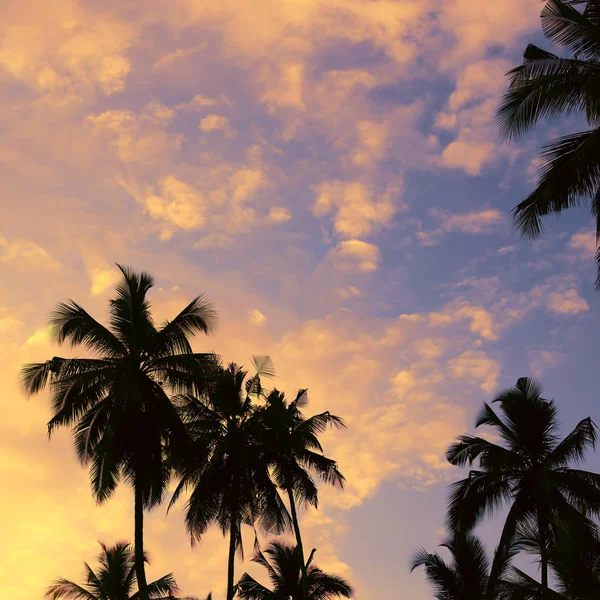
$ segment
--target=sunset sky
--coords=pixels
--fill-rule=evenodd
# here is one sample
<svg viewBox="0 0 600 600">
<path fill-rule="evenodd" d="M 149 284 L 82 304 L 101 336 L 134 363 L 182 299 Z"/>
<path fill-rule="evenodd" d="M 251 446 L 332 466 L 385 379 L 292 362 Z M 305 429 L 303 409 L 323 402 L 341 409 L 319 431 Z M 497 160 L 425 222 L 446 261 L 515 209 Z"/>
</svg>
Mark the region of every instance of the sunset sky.
<svg viewBox="0 0 600 600">
<path fill-rule="evenodd" d="M 0 3 L 0 191 L 3 210 L 0 225 L 0 487 L 0 597 L 15 600 L 37 600 L 54 577 L 80 578 L 84 561 L 94 562 L 99 545 L 133 538 L 133 495 L 126 486 L 100 508 L 92 500 L 86 472 L 77 462 L 66 430 L 47 441 L 48 398 L 25 399 L 18 381 L 19 365 L 73 352 L 53 347 L 47 337 L 47 314 L 57 302 L 70 296 L 103 321 L 120 262 L 153 273 L 157 283 L 151 296 L 158 322 L 173 316 L 200 292 L 215 302 L 220 320 L 216 336 L 195 339 L 196 348 L 248 366 L 252 354 L 270 354 L 279 375 L 273 383 L 292 397 L 299 387 L 309 387 L 309 412 L 328 410 L 345 418 L 349 429 L 324 436 L 327 454 L 337 459 L 348 482 L 344 492 L 322 488 L 320 510 L 302 514 L 305 546 L 318 548 L 314 562 L 351 580 L 360 600 L 423 600 L 432 597 L 421 572 L 408 574 L 409 557 L 417 545 L 433 549 L 443 532 L 446 485 L 462 474 L 444 461 L 444 450 L 455 436 L 471 429 L 478 406 L 521 376 L 535 375 L 558 402 L 565 430 L 587 415 L 600 422 L 598 394 L 598 295 L 594 290 L 594 230 L 585 209 L 548 222 L 546 235 L 534 244 L 517 238 L 508 212 L 534 185 L 540 146 L 546 138 L 581 127 L 577 119 L 545 124 L 516 144 L 499 140 L 493 119 L 506 71 L 517 63 L 528 40 L 540 40 L 539 0 L 255 0 L 9 0 Z M 181 503 L 166 517 L 166 504 L 147 517 L 146 545 L 152 560 L 151 579 L 173 571 L 184 594 L 224 597 L 227 543 L 216 528 L 193 550 L 185 534 Z M 251 556 L 252 532 L 248 532 L 246 551 Z M 600 469 L 598 457 L 587 464 Z"/>
</svg>

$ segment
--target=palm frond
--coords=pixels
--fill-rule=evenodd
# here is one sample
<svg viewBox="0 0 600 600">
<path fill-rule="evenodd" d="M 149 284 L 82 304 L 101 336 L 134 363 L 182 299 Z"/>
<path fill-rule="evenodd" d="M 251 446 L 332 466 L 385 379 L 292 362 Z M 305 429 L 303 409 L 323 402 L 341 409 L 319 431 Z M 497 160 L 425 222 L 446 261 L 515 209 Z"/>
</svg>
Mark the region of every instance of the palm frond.
<svg viewBox="0 0 600 600">
<path fill-rule="evenodd" d="M 213 304 L 205 296 L 201 295 L 192 300 L 173 320 L 164 322 L 155 337 L 149 344 L 148 351 L 152 356 L 161 356 L 177 354 L 192 354 L 192 350 L 189 338 L 199 333 L 209 334 L 215 330 L 217 325 L 217 314 Z"/>
<path fill-rule="evenodd" d="M 560 0 L 547 0 L 541 14 L 542 26 L 545 36 L 553 42 L 566 48 L 574 54 L 592 60 L 600 58 L 600 31 L 597 25 L 591 22 L 587 17 L 572 6 Z"/>
<path fill-rule="evenodd" d="M 559 138 L 547 144 L 542 155 L 541 179 L 535 190 L 512 211 L 515 226 L 526 237 L 535 239 L 543 232 L 542 218 L 550 214 L 558 214 L 571 207 L 580 205 L 587 199 L 594 197 L 600 186 L 600 129 L 573 134 Z"/>
<path fill-rule="evenodd" d="M 583 60 L 561 58 L 530 44 L 524 54 L 524 64 L 508 72 L 509 88 L 502 98 L 496 114 L 496 120 L 501 133 L 505 138 L 512 139 L 519 137 L 536 125 L 541 119 L 554 117 L 560 114 L 569 114 L 585 111 L 590 122 L 595 122 L 600 112 L 600 102 L 596 92 L 600 83 L 600 65 Z"/>
<path fill-rule="evenodd" d="M 588 417 L 580 422 L 571 433 L 567 435 L 561 443 L 551 452 L 545 463 L 553 467 L 561 467 L 565 466 L 571 462 L 579 463 L 584 460 L 586 450 L 595 448 L 597 437 L 597 429 L 591 418 Z"/>
<path fill-rule="evenodd" d="M 57 600 L 61 599 L 70 600 L 101 600 L 81 586 L 69 580 L 63 578 L 59 578 L 49 587 L 44 596 L 49 600 Z"/>
<path fill-rule="evenodd" d="M 137 273 L 128 267 L 117 265 L 122 274 L 122 278 L 116 287 L 116 296 L 110 302 L 110 320 L 111 328 L 122 344 L 130 351 L 139 351 L 146 346 L 151 339 L 157 334 L 153 324 L 150 311 L 150 304 L 147 299 L 147 293 L 154 286 L 153 278 L 146 272 Z"/>
<path fill-rule="evenodd" d="M 82 345 L 98 354 L 110 357 L 122 356 L 126 351 L 125 347 L 113 333 L 94 319 L 78 304 L 72 300 L 68 300 L 59 304 L 50 316 L 50 323 L 52 335 L 59 344 L 69 341 L 73 347 Z"/>
<path fill-rule="evenodd" d="M 275 376 L 275 368 L 273 363 L 270 357 L 265 355 L 257 355 L 252 357 L 251 361 L 254 368 L 255 374 L 259 376 L 259 377 L 272 378 Z"/>
</svg>

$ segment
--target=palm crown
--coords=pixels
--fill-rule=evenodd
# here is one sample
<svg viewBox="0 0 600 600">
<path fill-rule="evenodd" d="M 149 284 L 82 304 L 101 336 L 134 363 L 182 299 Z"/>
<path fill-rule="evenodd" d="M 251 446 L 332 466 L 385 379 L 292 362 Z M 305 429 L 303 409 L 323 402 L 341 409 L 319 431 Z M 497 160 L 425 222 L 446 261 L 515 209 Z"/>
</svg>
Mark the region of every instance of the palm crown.
<svg viewBox="0 0 600 600">
<path fill-rule="evenodd" d="M 98 556 L 99 568 L 95 571 L 85 562 L 85 583 L 80 585 L 64 578 L 57 579 L 54 584 L 49 587 L 45 595 L 48 600 L 139 600 L 138 592 L 132 593 L 136 584 L 135 563 L 134 554 L 129 544 L 120 542 L 111 547 L 101 544 L 102 551 Z M 178 590 L 172 573 L 159 579 L 148 584 L 148 592 L 151 600 L 175 600 L 173 595 Z"/>
<path fill-rule="evenodd" d="M 540 385 L 532 379 L 523 378 L 518 380 L 516 386 L 501 393 L 494 402 L 500 405 L 501 417 L 486 402 L 476 420 L 476 426 L 487 425 L 493 428 L 501 443 L 497 444 L 481 437 L 463 435 L 447 451 L 448 460 L 455 465 L 462 466 L 479 461 L 479 468 L 471 470 L 468 477 L 451 486 L 448 514 L 448 523 L 451 530 L 472 528 L 486 513 L 490 513 L 507 502 L 510 507 L 491 575 L 496 578 L 509 549 L 518 536 L 519 528 L 534 526 L 538 539 L 543 583 L 547 586 L 548 548 L 551 544 L 557 524 L 568 522 L 585 530 L 591 524 L 586 517 L 600 515 L 600 475 L 572 468 L 570 463 L 578 463 L 583 459 L 586 449 L 595 447 L 596 429 L 590 418 L 582 420 L 568 436 L 559 442 L 557 435 L 558 422 L 554 402 L 542 398 Z"/>
<path fill-rule="evenodd" d="M 303 596 L 301 572 L 297 548 L 280 542 L 274 542 L 263 552 L 257 550 L 252 560 L 267 569 L 273 590 L 269 589 L 258 582 L 247 573 L 243 575 L 238 584 L 238 590 L 239 598 L 243 600 L 301 600 Z M 332 600 L 336 598 L 349 598 L 353 596 L 353 588 L 341 577 L 326 573 L 311 563 L 314 550 L 308 562 L 307 576 L 309 600 Z"/>
<path fill-rule="evenodd" d="M 541 17 L 543 32 L 550 41 L 566 49 L 572 56 L 565 59 L 531 44 L 525 50 L 523 64 L 508 73 L 510 84 L 498 111 L 498 121 L 502 131 L 509 138 L 520 136 L 531 128 L 541 119 L 563 114 L 583 113 L 591 129 L 552 140 L 545 147 L 542 155 L 541 174 L 538 184 L 534 191 L 513 210 L 516 225 L 525 236 L 535 238 L 543 232 L 542 218 L 552 213 L 557 214 L 573 206 L 589 201 L 599 237 L 600 231 L 600 0 L 548 0 L 545 5 Z M 583 13 L 576 7 L 584 5 Z M 600 272 L 596 285 L 600 286 Z M 596 258 L 600 265 L 600 252 Z"/>
</svg>

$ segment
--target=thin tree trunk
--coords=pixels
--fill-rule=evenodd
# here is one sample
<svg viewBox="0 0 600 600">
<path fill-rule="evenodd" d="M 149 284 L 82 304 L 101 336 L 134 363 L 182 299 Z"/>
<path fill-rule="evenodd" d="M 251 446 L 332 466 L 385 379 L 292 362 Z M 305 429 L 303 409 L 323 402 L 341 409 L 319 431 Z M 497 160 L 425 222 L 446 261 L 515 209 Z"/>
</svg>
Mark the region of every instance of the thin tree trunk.
<svg viewBox="0 0 600 600">
<path fill-rule="evenodd" d="M 548 559 L 546 551 L 546 526 L 544 521 L 540 514 L 539 509 L 538 510 L 538 530 L 540 545 L 540 554 L 541 576 L 541 583 L 543 587 L 548 588 Z"/>
<path fill-rule="evenodd" d="M 231 523 L 230 532 L 229 556 L 228 561 L 228 572 L 227 595 L 227 600 L 233 600 L 234 596 L 234 568 L 235 556 L 237 533 L 237 528 L 234 516 Z"/>
<path fill-rule="evenodd" d="M 496 597 L 496 587 L 502 576 L 507 557 L 514 540 L 516 528 L 519 520 L 522 516 L 520 509 L 520 498 L 518 495 L 508 513 L 492 563 L 486 596 L 486 600 L 494 600 Z"/>
<path fill-rule="evenodd" d="M 149 600 L 145 570 L 143 542 L 143 522 L 144 514 L 142 492 L 138 485 L 134 489 L 135 500 L 134 515 L 135 537 L 134 542 L 135 564 L 136 578 L 138 586 L 140 600 Z"/>
<path fill-rule="evenodd" d="M 293 523 L 296 539 L 297 547 L 300 563 L 302 579 L 302 593 L 303 600 L 308 600 L 308 585 L 307 572 L 304 555 L 303 547 L 299 525 L 293 492 L 289 486 L 287 490 L 291 509 Z"/>
</svg>

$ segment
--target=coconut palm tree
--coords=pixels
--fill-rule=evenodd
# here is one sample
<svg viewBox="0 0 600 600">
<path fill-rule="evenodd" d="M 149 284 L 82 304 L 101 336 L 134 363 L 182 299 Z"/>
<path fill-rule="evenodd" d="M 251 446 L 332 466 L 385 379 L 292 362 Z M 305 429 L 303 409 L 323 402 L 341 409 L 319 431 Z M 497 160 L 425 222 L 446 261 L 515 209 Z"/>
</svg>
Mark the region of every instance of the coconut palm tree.
<svg viewBox="0 0 600 600">
<path fill-rule="evenodd" d="M 564 523 L 586 529 L 592 526 L 587 516 L 600 516 L 600 475 L 574 468 L 570 465 L 582 462 L 587 449 L 596 447 L 596 428 L 590 418 L 582 420 L 568 436 L 559 442 L 557 414 L 554 402 L 543 399 L 541 385 L 532 379 L 520 378 L 514 387 L 504 391 L 493 401 L 500 406 L 500 416 L 485 402 L 476 421 L 476 427 L 487 425 L 493 428 L 500 443 L 495 443 L 481 437 L 463 435 L 447 450 L 447 457 L 451 464 L 458 466 L 473 465 L 477 460 L 478 468 L 472 469 L 467 477 L 451 486 L 448 511 L 448 524 L 451 532 L 463 528 L 469 530 L 479 522 L 482 517 L 505 505 L 510 506 L 501 537 L 498 552 L 492 566 L 490 577 L 497 578 L 506 552 L 518 535 L 519 529 L 534 522 L 539 547 L 542 583 L 546 588 L 548 583 L 549 552 L 557 525 Z"/>
<path fill-rule="evenodd" d="M 241 600 L 301 600 L 303 596 L 302 575 L 300 565 L 298 548 L 279 542 L 272 542 L 264 553 L 257 549 L 252 560 L 267 569 L 273 589 L 269 589 L 258 582 L 246 572 L 238 583 L 238 595 Z M 326 573 L 317 567 L 311 564 L 315 551 L 313 550 L 307 562 L 308 600 L 332 600 L 336 598 L 350 598 L 355 594 L 351 585 L 344 579 L 336 575 Z"/>
<path fill-rule="evenodd" d="M 44 597 L 50 600 L 139 600 L 139 592 L 133 592 L 136 582 L 136 566 L 134 553 L 128 543 L 119 542 L 110 548 L 101 543 L 102 550 L 98 557 L 100 567 L 96 572 L 85 562 L 85 583 L 80 585 L 63 578 L 57 579 L 48 589 Z M 174 594 L 178 590 L 173 574 L 169 574 L 147 585 L 147 591 L 151 600 L 175 600 Z M 148 562 L 147 557 L 143 559 Z"/>
<path fill-rule="evenodd" d="M 596 236 L 600 237 L 600 0 L 547 0 L 541 15 L 542 28 L 547 40 L 566 49 L 569 57 L 561 57 L 530 44 L 526 47 L 523 64 L 508 72 L 509 87 L 501 102 L 497 115 L 500 129 L 507 138 L 517 138 L 531 129 L 540 119 L 577 113 L 583 114 L 590 126 L 589 130 L 557 138 L 546 144 L 542 154 L 541 175 L 535 190 L 512 210 L 515 224 L 524 237 L 537 238 L 543 231 L 542 217 L 551 214 L 558 214 L 573 206 L 589 203 L 596 222 Z M 596 284 L 600 288 L 600 271 Z M 600 266 L 600 252 L 596 257 Z"/>
<path fill-rule="evenodd" d="M 174 447 L 185 443 L 186 433 L 170 395 L 184 391 L 198 393 L 205 383 L 205 376 L 212 372 L 214 360 L 213 355 L 193 353 L 188 337 L 197 332 L 208 333 L 215 327 L 216 316 L 212 305 L 202 296 L 196 298 L 173 319 L 156 328 L 152 319 L 151 308 L 147 295 L 153 284 L 152 276 L 119 266 L 122 276 L 110 305 L 109 327 L 103 326 L 72 300 L 59 304 L 50 319 L 55 341 L 86 349 L 92 354 L 91 358 L 54 358 L 44 363 L 24 365 L 22 377 L 27 394 L 35 394 L 49 386 L 54 414 L 48 424 L 49 436 L 60 426 L 72 426 L 77 455 L 84 465 L 90 465 L 92 490 L 97 502 L 103 502 L 112 495 L 121 478 L 134 488 L 134 506 L 136 574 L 141 600 L 149 600 L 145 577 L 143 553 L 143 510 L 160 503 L 169 481 L 169 470 L 164 459 L 164 443 L 172 437 Z"/>
<path fill-rule="evenodd" d="M 274 389 L 266 398 L 265 406 L 259 410 L 259 416 L 264 427 L 265 445 L 271 455 L 269 461 L 273 469 L 273 477 L 276 484 L 288 496 L 296 540 L 297 553 L 302 570 L 303 599 L 308 600 L 308 584 L 304 553 L 296 506 L 297 502 L 318 506 L 317 488 L 313 479 L 313 474 L 329 483 L 343 487 L 344 478 L 338 469 L 336 462 L 324 456 L 318 436 L 331 426 L 344 427 L 342 419 L 327 412 L 321 413 L 306 419 L 301 410 L 308 404 L 307 389 L 301 389 L 294 400 L 288 404 L 283 393 Z"/>
<path fill-rule="evenodd" d="M 208 393 L 200 396 L 183 395 L 179 398 L 181 414 L 189 435 L 193 441 L 192 449 L 176 467 L 181 477 L 170 504 L 171 507 L 185 488 L 192 490 L 186 506 L 186 526 L 194 542 L 198 541 L 212 523 L 218 524 L 224 535 L 229 535 L 227 600 L 232 600 L 235 594 L 234 577 L 234 563 L 236 550 L 243 555 L 241 525 L 259 526 L 264 531 L 279 533 L 290 527 L 289 515 L 269 474 L 269 466 L 262 443 L 261 425 L 251 396 L 263 392 L 259 377 L 267 375 L 265 356 L 254 362 L 259 366 L 259 373 L 247 380 L 247 373 L 233 363 L 218 373 Z"/>
<path fill-rule="evenodd" d="M 436 597 L 440 600 L 470 600 L 497 599 L 503 582 L 500 578 L 508 566 L 510 561 L 516 550 L 515 546 L 505 554 L 502 563 L 502 567 L 493 580 L 490 576 L 490 562 L 487 556 L 485 548 L 480 540 L 474 534 L 463 529 L 458 529 L 439 545 L 449 551 L 451 558 L 450 565 L 437 553 L 432 554 L 423 549 L 419 549 L 415 554 L 411 563 L 411 572 L 418 567 L 424 566 L 427 579 L 434 588 Z"/>
</svg>

